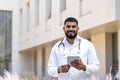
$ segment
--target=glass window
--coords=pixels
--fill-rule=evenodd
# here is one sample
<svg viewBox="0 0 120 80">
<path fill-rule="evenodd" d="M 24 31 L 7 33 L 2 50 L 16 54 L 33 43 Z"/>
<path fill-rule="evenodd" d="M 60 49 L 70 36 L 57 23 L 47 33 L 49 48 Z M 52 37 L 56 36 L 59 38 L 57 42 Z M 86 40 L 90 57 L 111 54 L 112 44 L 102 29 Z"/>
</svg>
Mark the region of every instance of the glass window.
<svg viewBox="0 0 120 80">
<path fill-rule="evenodd" d="M 22 23 L 23 19 L 22 21 L 23 17 L 23 11 L 24 10 L 20 9 L 20 15 L 19 19 L 20 17 L 19 21 L 20 19 L 19 26 L 19 35 L 23 34 L 22 33 L 22 31 L 23 21 Z"/>
<path fill-rule="evenodd" d="M 39 0 L 35 0 L 35 26 L 39 25 L 39 10 L 40 12 L 39 7 Z"/>
<path fill-rule="evenodd" d="M 50 19 L 52 15 L 51 16 L 52 12 L 52 3 L 51 5 L 52 1 L 51 3 L 52 0 L 46 0 L 46 20 Z"/>
<path fill-rule="evenodd" d="M 60 12 L 63 12 L 66 8 L 66 0 L 60 0 Z"/>
<path fill-rule="evenodd" d="M 11 52 L 12 44 L 11 46 L 12 38 L 12 12 L 10 11 L 6 11 L 0 10 L 0 32 L 1 30 L 0 35 L 0 74 L 2 74 L 2 71 L 5 69 L 9 71 L 11 70 Z"/>
<path fill-rule="evenodd" d="M 92 1 L 90 0 L 80 0 L 80 17 L 85 16 L 91 13 L 92 11 Z"/>
<path fill-rule="evenodd" d="M 30 3 L 27 3 L 27 7 L 26 20 L 27 24 L 26 29 L 26 31 L 29 31 L 30 25 Z"/>
</svg>

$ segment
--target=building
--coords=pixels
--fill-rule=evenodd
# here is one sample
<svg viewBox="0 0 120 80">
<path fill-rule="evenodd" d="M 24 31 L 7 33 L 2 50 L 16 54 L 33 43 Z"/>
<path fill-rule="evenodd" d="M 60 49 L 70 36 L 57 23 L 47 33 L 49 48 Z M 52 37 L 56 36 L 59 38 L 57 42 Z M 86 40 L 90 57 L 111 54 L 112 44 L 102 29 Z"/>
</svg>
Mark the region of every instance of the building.
<svg viewBox="0 0 120 80">
<path fill-rule="evenodd" d="M 15 13 L 18 13 L 17 8 L 18 10 L 17 5 L 18 7 L 18 1 L 14 0 L 12 1 L 14 2 L 12 2 L 8 0 L 0 0 L 0 74 L 2 74 L 2 71 L 5 69 L 9 71 L 12 71 L 12 66 L 13 62 L 12 64 L 13 58 L 12 60 L 13 56 L 12 54 L 14 54 L 18 53 L 17 46 L 16 48 L 17 44 L 17 39 L 16 41 L 17 37 L 18 30 L 17 28 L 18 24 L 18 20 L 17 16 L 19 16 Z"/>
<path fill-rule="evenodd" d="M 96 48 L 97 54 L 99 58 L 101 63 L 101 67 L 99 72 L 98 74 L 103 77 L 107 73 L 109 72 L 110 66 L 113 66 L 113 69 L 117 69 L 118 70 L 120 63 L 120 50 L 117 48 L 120 47 L 120 20 L 119 22 L 120 16 L 120 10 L 119 6 L 120 2 L 119 0 L 103 0 L 105 1 L 97 0 L 48 0 L 20 0 L 19 3 L 19 10 L 20 22 L 19 20 L 20 25 L 19 29 L 20 31 L 19 44 L 19 50 L 23 60 L 25 60 L 21 63 L 25 66 L 21 66 L 22 69 L 19 71 L 32 71 L 36 74 L 42 76 L 46 76 L 46 69 L 47 63 L 50 53 L 51 48 L 54 44 L 57 41 L 64 36 L 62 29 L 64 19 L 69 16 L 73 16 L 77 18 L 79 21 L 80 30 L 79 34 L 83 37 L 92 41 L 94 44 Z"/>
<path fill-rule="evenodd" d="M 15 21 L 13 27 L 14 30 L 11 32 L 15 32 L 13 34 L 14 37 L 12 42 L 14 47 L 13 46 L 12 57 L 12 71 L 21 72 L 32 72 L 39 76 L 46 78 L 48 76 L 46 71 L 47 67 L 47 63 L 50 53 L 52 46 L 59 40 L 64 37 L 64 34 L 62 30 L 63 22 L 68 16 L 72 16 L 77 18 L 79 21 L 80 30 L 79 35 L 93 42 L 96 48 L 97 54 L 101 64 L 100 71 L 99 69 L 98 75 L 103 78 L 109 71 L 110 66 L 112 66 L 114 74 L 114 70 L 119 70 L 120 62 L 120 50 L 118 49 L 120 46 L 120 7 L 120 1 L 118 0 L 103 0 L 105 1 L 99 0 L 48 0 L 19 0 L 18 5 L 19 6 L 14 8 L 14 9 L 16 13 L 14 18 Z M 17 38 L 17 32 L 19 31 L 18 36 Z M 18 23 L 17 20 L 17 14 L 18 16 Z"/>
</svg>

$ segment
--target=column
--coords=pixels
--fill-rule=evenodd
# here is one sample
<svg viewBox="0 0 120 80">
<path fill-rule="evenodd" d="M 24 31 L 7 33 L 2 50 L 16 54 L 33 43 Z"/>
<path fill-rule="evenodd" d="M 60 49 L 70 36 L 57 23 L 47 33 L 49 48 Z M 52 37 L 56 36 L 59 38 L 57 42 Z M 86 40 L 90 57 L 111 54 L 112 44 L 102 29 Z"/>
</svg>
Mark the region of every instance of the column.
<svg viewBox="0 0 120 80">
<path fill-rule="evenodd" d="M 94 45 L 96 49 L 96 52 L 100 62 L 100 69 L 97 75 L 99 75 L 99 77 L 103 78 L 105 76 L 106 72 L 106 39 L 105 41 L 106 36 L 105 33 L 101 33 L 101 34 L 92 35 L 91 38 L 91 40 Z"/>
</svg>

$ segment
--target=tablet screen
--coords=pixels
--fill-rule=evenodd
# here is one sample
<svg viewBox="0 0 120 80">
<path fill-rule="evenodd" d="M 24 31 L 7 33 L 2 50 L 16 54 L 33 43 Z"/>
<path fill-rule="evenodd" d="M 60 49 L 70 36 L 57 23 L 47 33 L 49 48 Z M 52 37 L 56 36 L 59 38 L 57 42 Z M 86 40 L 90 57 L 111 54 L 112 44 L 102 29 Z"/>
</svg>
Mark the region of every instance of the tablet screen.
<svg viewBox="0 0 120 80">
<path fill-rule="evenodd" d="M 67 56 L 67 62 L 71 67 L 71 61 L 76 60 L 80 60 L 80 57 L 78 56 Z"/>
</svg>

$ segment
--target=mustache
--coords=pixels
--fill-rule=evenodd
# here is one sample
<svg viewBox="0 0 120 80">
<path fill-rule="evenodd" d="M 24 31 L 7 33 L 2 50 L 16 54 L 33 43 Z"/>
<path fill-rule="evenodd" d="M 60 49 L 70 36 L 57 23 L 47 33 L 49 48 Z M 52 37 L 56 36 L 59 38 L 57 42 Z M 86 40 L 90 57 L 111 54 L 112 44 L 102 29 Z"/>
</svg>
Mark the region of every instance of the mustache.
<svg viewBox="0 0 120 80">
<path fill-rule="evenodd" d="M 67 33 L 72 32 L 76 33 L 74 32 L 76 31 L 70 30 L 68 31 L 67 32 Z"/>
</svg>

